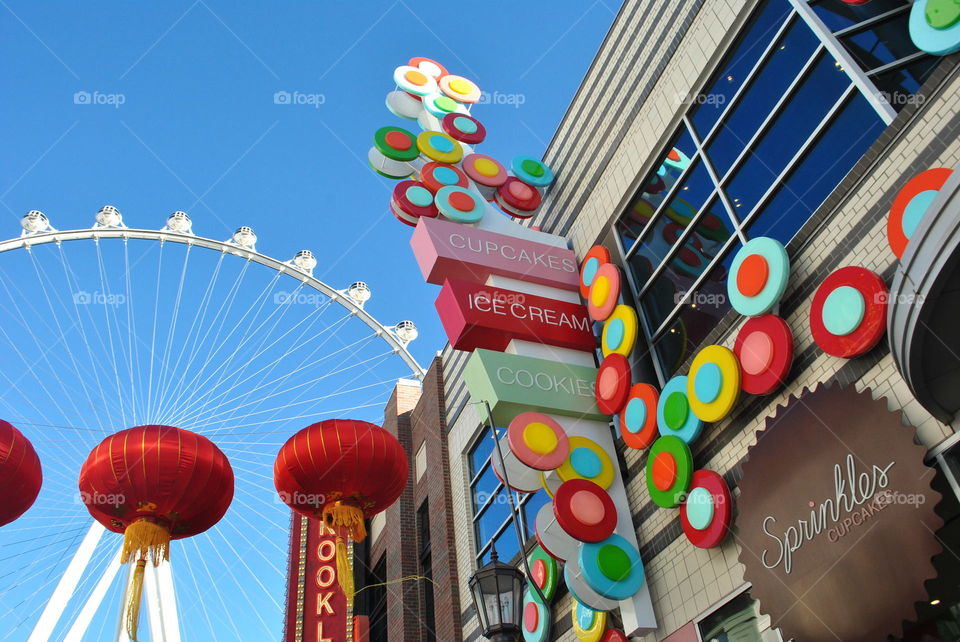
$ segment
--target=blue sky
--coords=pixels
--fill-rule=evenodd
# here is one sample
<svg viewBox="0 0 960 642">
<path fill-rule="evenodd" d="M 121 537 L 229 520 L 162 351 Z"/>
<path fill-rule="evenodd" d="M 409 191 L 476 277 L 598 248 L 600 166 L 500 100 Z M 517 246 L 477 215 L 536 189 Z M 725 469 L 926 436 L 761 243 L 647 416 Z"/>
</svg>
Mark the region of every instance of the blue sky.
<svg viewBox="0 0 960 642">
<path fill-rule="evenodd" d="M 362 279 L 374 290 L 368 309 L 385 324 L 412 318 L 422 333 L 411 349 L 424 365 L 445 342 L 433 306 L 437 288 L 423 283 L 408 246 L 410 231 L 387 212 L 391 183 L 373 173 L 364 161 L 375 129 L 386 124 L 410 126 L 392 116 L 383 105 L 393 69 L 415 55 L 434 58 L 501 99 L 473 110 L 489 131 L 481 150 L 506 162 L 517 153 L 541 156 L 618 8 L 615 2 L 508 3 L 362 2 L 33 3 L 0 1 L 0 84 L 5 89 L 0 115 L 0 237 L 17 236 L 19 217 L 30 208 L 43 210 L 59 230 L 88 227 L 100 205 L 117 205 L 131 227 L 159 228 L 172 210 L 188 210 L 199 235 L 225 240 L 241 224 L 256 229 L 259 251 L 285 260 L 301 249 L 313 249 L 320 263 L 314 274 L 337 288 Z M 93 306 L 76 313 L 80 329 L 129 331 L 128 321 L 150 308 L 123 315 L 131 299 L 101 309 L 103 281 L 94 267 L 98 256 L 115 267 L 129 260 L 116 246 L 98 254 L 88 247 L 68 248 L 77 281 L 69 286 L 45 276 L 59 267 L 54 248 L 36 249 L 34 256 L 0 257 L 0 281 L 16 286 L 0 288 L 0 310 L 8 321 L 0 350 L 7 374 L 0 409 L 34 441 L 44 463 L 46 484 L 36 507 L 0 534 L 0 579 L 0 640 L 26 640 L 38 612 L 86 526 L 85 509 L 74 500 L 76 474 L 86 452 L 111 431 L 143 418 L 114 407 L 109 380 L 98 389 L 107 400 L 85 406 L 90 375 L 123 368 L 100 356 L 94 336 L 92 353 L 78 347 L 89 338 L 67 325 L 76 310 L 77 288 L 93 290 Z M 219 528 L 174 548 L 184 639 L 264 640 L 279 632 L 287 514 L 273 499 L 269 465 L 285 435 L 306 423 L 300 418 L 252 433 L 234 411 L 187 426 L 206 431 L 231 458 L 238 478 L 236 500 Z M 137 286 L 175 288 L 181 255 L 136 246 Z M 178 327 L 182 344 L 203 346 L 202 290 L 218 269 L 215 257 L 191 261 L 190 319 L 201 323 Z M 85 640 L 103 640 L 114 626 L 120 586 L 112 587 Z M 340 377 L 343 386 L 378 391 L 376 379 L 403 375 L 396 364 L 367 369 L 362 379 Z M 236 385 L 259 409 L 258 389 L 238 376 L 222 389 Z M 60 331 L 81 362 L 71 367 L 56 343 Z M 94 562 L 102 567 L 112 555 L 115 538 L 99 546 Z M 276 92 L 305 94 L 304 104 L 275 104 Z M 299 306 L 276 327 L 276 336 L 297 327 Z M 269 275 L 260 274 L 246 282 L 268 286 Z M 275 354 L 257 352 L 256 356 L 269 368 Z M 216 363 L 216 355 L 198 353 L 203 366 Z M 297 397 L 280 395 L 270 412 Z M 81 595 L 92 590 L 94 577 L 81 582 Z M 345 330 L 336 340 L 347 346 L 354 336 Z M 358 406 L 360 391 L 343 397 Z M 38 297 L 50 287 L 53 304 Z M 252 303 L 258 289 L 243 293 Z"/>
</svg>

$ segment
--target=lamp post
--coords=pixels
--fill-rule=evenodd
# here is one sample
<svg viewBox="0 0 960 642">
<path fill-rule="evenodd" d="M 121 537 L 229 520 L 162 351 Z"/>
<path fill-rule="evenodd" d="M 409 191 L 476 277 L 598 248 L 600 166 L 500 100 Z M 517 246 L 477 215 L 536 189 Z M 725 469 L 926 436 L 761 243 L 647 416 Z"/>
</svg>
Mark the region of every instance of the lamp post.
<svg viewBox="0 0 960 642">
<path fill-rule="evenodd" d="M 479 618 L 482 634 L 493 642 L 515 642 L 519 637 L 521 630 L 523 595 L 525 580 L 524 574 L 517 568 L 499 561 L 495 548 L 491 546 L 491 557 L 489 562 L 474 573 L 469 581 L 473 602 Z"/>
</svg>

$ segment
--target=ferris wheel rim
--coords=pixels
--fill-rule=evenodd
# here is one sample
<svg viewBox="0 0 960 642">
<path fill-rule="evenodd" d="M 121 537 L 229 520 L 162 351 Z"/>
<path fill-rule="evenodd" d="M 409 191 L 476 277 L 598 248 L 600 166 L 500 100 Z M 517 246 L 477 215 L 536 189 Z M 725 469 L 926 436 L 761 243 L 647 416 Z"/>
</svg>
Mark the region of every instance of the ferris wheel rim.
<svg viewBox="0 0 960 642">
<path fill-rule="evenodd" d="M 53 230 L 28 234 L 0 241 L 0 254 L 21 249 L 29 251 L 35 245 L 60 244 L 64 242 L 90 240 L 97 242 L 101 239 L 118 239 L 126 241 L 132 239 L 154 241 L 162 243 L 169 241 L 189 246 L 195 246 L 237 256 L 256 263 L 282 274 L 287 274 L 301 281 L 340 305 L 367 325 L 399 355 L 411 370 L 411 377 L 421 382 L 427 373 L 406 347 L 411 342 L 402 340 L 394 333 L 394 327 L 384 325 L 347 295 L 346 291 L 339 290 L 289 262 L 283 261 L 253 249 L 227 241 L 220 241 L 190 233 L 178 232 L 166 229 L 160 230 L 124 227 L 94 227 L 69 230 Z"/>
</svg>

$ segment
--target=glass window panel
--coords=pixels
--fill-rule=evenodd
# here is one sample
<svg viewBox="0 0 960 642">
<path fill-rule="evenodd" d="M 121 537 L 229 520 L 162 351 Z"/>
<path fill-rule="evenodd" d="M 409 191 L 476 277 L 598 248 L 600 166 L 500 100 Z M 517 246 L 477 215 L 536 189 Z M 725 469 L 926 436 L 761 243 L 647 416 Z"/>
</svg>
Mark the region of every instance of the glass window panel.
<svg viewBox="0 0 960 642">
<path fill-rule="evenodd" d="M 905 65 L 876 75 L 871 78 L 888 102 L 898 111 L 918 99 L 915 95 L 929 75 L 940 61 L 940 57 L 930 56 L 925 56 Z"/>
<path fill-rule="evenodd" d="M 910 38 L 908 29 L 909 11 L 905 11 L 892 18 L 871 26 L 870 28 L 854 32 L 841 38 L 840 41 L 862 69 L 868 71 L 901 59 L 918 51 Z"/>
<path fill-rule="evenodd" d="M 659 160 L 650 176 L 648 176 L 617 223 L 617 228 L 624 249 L 629 250 L 641 233 L 644 226 L 652 214 L 666 196 L 667 192 L 680 176 L 682 163 L 667 160 L 671 155 L 671 150 L 677 150 L 689 159 L 694 157 L 696 150 L 693 140 L 686 128 L 681 124 L 663 155 Z"/>
<path fill-rule="evenodd" d="M 478 479 L 473 488 L 474 508 L 474 515 L 478 514 L 486 503 L 487 499 L 493 496 L 500 484 L 493 471 L 492 467 L 488 467 Z"/>
<path fill-rule="evenodd" d="M 658 327 L 676 306 L 733 233 L 729 219 L 718 199 L 714 198 L 701 217 L 697 220 L 695 228 L 685 240 L 683 245 L 671 258 L 668 264 L 652 283 L 649 290 L 641 297 L 641 308 L 652 330 Z M 664 234 L 672 235 L 669 226 L 675 223 L 668 220 L 664 228 Z"/>
<path fill-rule="evenodd" d="M 836 67 L 831 57 L 822 55 L 819 61 L 796 90 L 764 135 L 755 145 L 725 188 L 736 213 L 743 217 L 754 208 L 758 201 L 796 153 L 803 145 L 850 84 L 848 77 Z M 853 133 L 860 131 L 875 119 L 870 119 L 861 126 L 854 125 Z"/>
<path fill-rule="evenodd" d="M 852 26 L 891 10 L 902 7 L 906 4 L 905 0 L 873 0 L 861 5 L 853 5 L 835 0 L 827 0 L 813 5 L 814 11 L 831 32 L 835 32 Z"/>
<path fill-rule="evenodd" d="M 493 498 L 487 508 L 479 518 L 476 523 L 478 548 L 482 548 L 493 536 L 503 523 L 509 519 L 510 513 L 508 502 L 508 498 L 503 491 L 499 491 Z"/>
<path fill-rule="evenodd" d="M 530 538 L 535 536 L 535 520 L 540 508 L 549 502 L 550 498 L 545 491 L 541 490 L 529 495 L 527 500 L 523 506 L 523 513 L 526 530 L 525 537 Z"/>
<path fill-rule="evenodd" d="M 797 19 L 782 37 L 772 54 L 739 101 L 730 115 L 726 117 L 719 130 L 707 146 L 708 156 L 718 175 L 722 177 L 730 168 L 733 162 L 809 59 L 820 42 L 803 21 Z"/>
<path fill-rule="evenodd" d="M 884 129 L 884 125 L 863 96 L 857 91 L 837 115 L 829 127 L 792 172 L 749 227 L 749 236 L 770 236 L 786 244 L 809 217 L 838 184 Z"/>
<path fill-rule="evenodd" d="M 711 81 L 704 89 L 691 112 L 691 117 L 695 130 L 703 135 L 708 132 L 741 85 L 749 72 L 753 68 L 770 41 L 791 12 L 790 4 L 783 0 L 771 0 L 761 3 L 762 7 L 754 13 L 754 17 L 738 38 L 738 46 L 727 55 Z"/>
<path fill-rule="evenodd" d="M 485 427 L 482 431 L 480 436 L 469 456 L 470 462 L 471 479 L 477 474 L 491 455 L 494 445 L 493 439 L 491 437 L 489 427 Z"/>
<path fill-rule="evenodd" d="M 712 268 L 703 283 L 683 306 L 679 315 L 666 331 L 654 344 L 655 352 L 665 376 L 669 377 L 676 373 L 697 349 L 717 323 L 731 309 L 726 294 L 726 281 L 728 267 L 741 243 L 735 242 L 722 260 Z"/>
<path fill-rule="evenodd" d="M 494 544 L 498 555 L 499 560 L 505 563 L 511 563 L 519 551 L 519 547 L 514 529 L 511 526 L 500 535 L 496 540 Z M 490 550 L 488 549 L 481 558 L 480 565 L 485 564 L 490 561 Z"/>
</svg>

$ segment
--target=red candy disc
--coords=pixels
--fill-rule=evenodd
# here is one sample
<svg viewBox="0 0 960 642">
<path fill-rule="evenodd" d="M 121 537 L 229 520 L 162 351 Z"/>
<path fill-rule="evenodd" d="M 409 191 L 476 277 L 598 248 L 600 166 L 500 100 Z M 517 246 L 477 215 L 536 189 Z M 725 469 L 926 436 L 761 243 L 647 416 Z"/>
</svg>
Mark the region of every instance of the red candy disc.
<svg viewBox="0 0 960 642">
<path fill-rule="evenodd" d="M 476 145 L 482 142 L 486 136 L 486 130 L 480 121 L 466 114 L 453 113 L 449 113 L 442 118 L 441 123 L 442 130 L 451 137 L 459 141 L 469 145 Z"/>
<path fill-rule="evenodd" d="M 615 353 L 611 353 L 604 358 L 597 372 L 595 391 L 597 407 L 603 413 L 609 415 L 617 414 L 626 404 L 632 381 L 632 377 L 629 364 L 625 356 Z"/>
<path fill-rule="evenodd" d="M 858 266 L 848 266 L 836 270 L 827 277 L 815 292 L 810 311 L 810 329 L 815 342 L 825 352 L 834 356 L 849 358 L 863 354 L 875 346 L 884 334 L 887 312 L 888 291 L 882 278 L 874 272 Z M 836 334 L 828 329 L 831 317 L 838 313 L 846 315 L 852 307 L 846 299 L 835 305 L 832 299 L 842 287 L 845 294 L 855 290 L 860 295 L 856 302 L 861 307 L 862 317 L 853 329 L 843 334 Z"/>
<path fill-rule="evenodd" d="M 540 206 L 542 199 L 539 190 L 511 176 L 498 188 L 496 196 L 497 203 L 507 212 L 516 218 L 530 218 Z"/>
<path fill-rule="evenodd" d="M 588 542 L 599 542 L 609 537 L 613 532 L 617 523 L 617 512 L 613 501 L 605 490 L 593 482 L 585 479 L 572 479 L 561 484 L 553 500 L 554 515 L 562 529 L 579 541 Z"/>
<path fill-rule="evenodd" d="M 600 640 L 600 642 L 629 642 L 629 640 L 623 632 L 613 629 L 608 629 Z"/>
<path fill-rule="evenodd" d="M 396 184 L 393 193 L 393 204 L 409 217 L 417 218 L 422 217 L 436 217 L 438 212 L 431 193 L 423 184 L 412 180 L 404 180 Z"/>
<path fill-rule="evenodd" d="M 729 530 L 732 514 L 732 500 L 726 483 L 720 475 L 710 470 L 696 470 L 693 475 L 686 501 L 680 506 L 680 520 L 685 535 L 692 544 L 700 548 L 712 548 L 718 546 L 725 538 Z M 687 506 L 687 502 L 709 502 L 710 505 Z M 702 520 L 706 523 L 693 523 Z"/>
<path fill-rule="evenodd" d="M 758 395 L 768 394 L 785 382 L 790 370 L 794 353 L 794 344 L 791 330 L 784 320 L 772 314 L 768 314 L 748 319 L 739 330 L 733 349 L 739 363 L 741 372 L 741 389 L 749 394 Z"/>
<path fill-rule="evenodd" d="M 909 239 L 904 228 L 905 215 L 915 197 L 925 192 L 935 192 L 941 189 L 954 170 L 947 168 L 935 168 L 924 171 L 915 176 L 904 185 L 895 197 L 888 216 L 887 234 L 890 247 L 897 258 L 902 258 Z M 912 205 L 917 208 L 919 202 Z M 911 212 L 913 216 L 918 212 Z"/>
<path fill-rule="evenodd" d="M 620 413 L 620 426 L 621 436 L 627 446 L 636 449 L 646 449 L 658 438 L 657 413 L 657 408 L 659 397 L 659 392 L 654 386 L 644 383 L 636 383 L 630 389 L 626 401 Z"/>
<path fill-rule="evenodd" d="M 443 187 L 452 185 L 465 188 L 469 186 L 467 178 L 460 169 L 452 165 L 436 162 L 428 162 L 420 169 L 420 180 L 429 190 L 435 193 Z"/>
<path fill-rule="evenodd" d="M 581 297 L 585 300 L 588 299 L 589 290 L 598 269 L 605 264 L 610 263 L 611 257 L 609 250 L 605 247 L 601 245 L 595 245 L 586 253 L 581 263 L 579 288 Z"/>
</svg>

